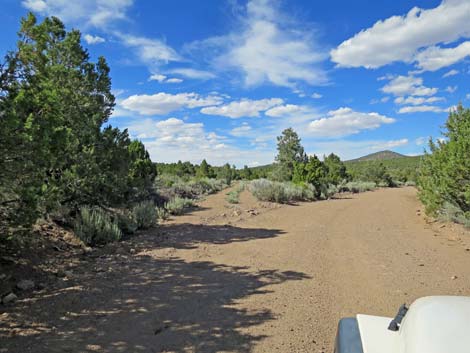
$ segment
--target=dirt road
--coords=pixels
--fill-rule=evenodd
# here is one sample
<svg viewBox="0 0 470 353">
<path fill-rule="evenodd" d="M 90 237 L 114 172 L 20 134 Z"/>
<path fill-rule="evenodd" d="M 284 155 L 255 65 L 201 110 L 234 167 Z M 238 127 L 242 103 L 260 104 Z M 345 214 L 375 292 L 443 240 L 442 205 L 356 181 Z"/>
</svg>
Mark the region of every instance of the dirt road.
<svg viewBox="0 0 470 353">
<path fill-rule="evenodd" d="M 239 206 L 228 205 L 224 193 L 207 198 L 198 210 L 174 219 L 159 229 L 98 253 L 84 257 L 80 266 L 61 288 L 46 289 L 5 309 L 0 318 L 0 352 L 332 352 L 337 321 L 340 317 L 354 315 L 358 312 L 392 316 L 401 303 L 410 303 L 417 297 L 436 294 L 470 295 L 470 236 L 455 227 L 427 223 L 420 211 L 421 207 L 412 188 L 399 188 L 346 196 L 341 199 L 305 204 L 276 206 L 258 203 L 247 192 L 243 192 Z"/>
</svg>

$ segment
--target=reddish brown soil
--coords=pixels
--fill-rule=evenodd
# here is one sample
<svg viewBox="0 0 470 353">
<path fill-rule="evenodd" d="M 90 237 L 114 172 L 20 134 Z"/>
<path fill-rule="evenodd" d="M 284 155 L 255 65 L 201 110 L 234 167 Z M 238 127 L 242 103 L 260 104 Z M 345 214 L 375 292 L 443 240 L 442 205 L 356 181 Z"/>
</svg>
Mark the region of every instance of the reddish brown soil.
<svg viewBox="0 0 470 353">
<path fill-rule="evenodd" d="M 71 276 L 55 277 L 43 289 L 20 294 L 15 303 L 0 307 L 0 352 L 332 352 L 337 320 L 341 317 L 364 313 L 392 316 L 403 302 L 409 303 L 418 297 L 437 294 L 470 295 L 470 235 L 457 226 L 429 222 L 423 216 L 413 188 L 379 190 L 357 195 L 344 195 L 341 199 L 295 205 L 260 204 L 244 191 L 238 205 L 227 204 L 224 193 L 208 197 L 195 211 L 171 220 L 157 229 L 124 242 L 86 253 L 57 251 L 62 268 L 70 262 Z"/>
</svg>

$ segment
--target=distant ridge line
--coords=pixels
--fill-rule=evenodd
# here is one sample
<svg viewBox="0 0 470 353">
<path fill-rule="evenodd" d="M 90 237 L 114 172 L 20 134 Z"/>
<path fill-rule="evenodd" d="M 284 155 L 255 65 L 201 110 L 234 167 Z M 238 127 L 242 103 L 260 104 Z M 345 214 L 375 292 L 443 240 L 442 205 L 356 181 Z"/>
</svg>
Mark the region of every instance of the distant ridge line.
<svg viewBox="0 0 470 353">
<path fill-rule="evenodd" d="M 411 157 L 392 151 L 388 150 L 384 150 L 384 151 L 375 152 L 355 159 L 348 160 L 347 162 L 372 161 L 377 160 L 387 160 L 401 158 L 409 158 Z"/>
</svg>

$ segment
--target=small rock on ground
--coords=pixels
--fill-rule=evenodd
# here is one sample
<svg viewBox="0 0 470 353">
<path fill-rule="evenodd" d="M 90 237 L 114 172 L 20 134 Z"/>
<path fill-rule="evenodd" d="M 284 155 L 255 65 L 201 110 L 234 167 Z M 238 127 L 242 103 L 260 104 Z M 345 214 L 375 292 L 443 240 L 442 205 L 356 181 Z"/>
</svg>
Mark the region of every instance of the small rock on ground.
<svg viewBox="0 0 470 353">
<path fill-rule="evenodd" d="M 33 281 L 29 280 L 20 280 L 16 285 L 17 288 L 24 291 L 32 289 L 35 287 L 35 283 Z"/>
<path fill-rule="evenodd" d="M 15 301 L 17 298 L 17 297 L 14 293 L 11 293 L 9 294 L 4 297 L 3 296 L 2 303 L 5 304 Z"/>
</svg>

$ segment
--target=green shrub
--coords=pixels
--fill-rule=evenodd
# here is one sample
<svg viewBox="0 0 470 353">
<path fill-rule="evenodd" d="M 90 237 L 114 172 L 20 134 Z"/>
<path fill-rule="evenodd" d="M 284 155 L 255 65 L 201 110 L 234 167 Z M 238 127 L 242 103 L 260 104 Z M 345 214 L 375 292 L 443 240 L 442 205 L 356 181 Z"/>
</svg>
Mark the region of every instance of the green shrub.
<svg viewBox="0 0 470 353">
<path fill-rule="evenodd" d="M 169 213 L 173 215 L 179 215 L 183 213 L 186 208 L 192 207 L 195 205 L 194 204 L 193 200 L 187 198 L 175 197 L 169 201 L 165 204 L 165 208 L 168 212 Z"/>
<path fill-rule="evenodd" d="M 230 203 L 235 204 L 239 203 L 239 198 L 240 194 L 245 188 L 245 182 L 241 181 L 243 182 L 239 182 L 235 188 L 231 191 L 226 194 L 227 195 L 226 200 Z"/>
<path fill-rule="evenodd" d="M 327 184 L 329 185 L 322 184 L 320 187 L 321 192 L 321 196 L 320 197 L 325 200 L 332 198 L 333 196 L 339 192 L 340 188 L 337 186 L 333 184 Z"/>
<path fill-rule="evenodd" d="M 284 188 L 280 182 L 275 182 L 264 179 L 257 179 L 259 180 L 254 180 L 250 183 L 249 188 L 251 192 L 258 200 L 263 201 L 270 201 L 280 203 L 284 203 L 288 201 L 285 192 Z"/>
<path fill-rule="evenodd" d="M 183 178 L 173 175 L 162 175 L 157 178 L 156 185 L 157 190 L 162 194 L 170 198 L 176 197 L 177 196 L 183 198 L 198 198 L 202 196 L 218 192 L 228 187 L 228 186 L 224 180 L 217 179 L 203 178 L 193 179 Z"/>
<path fill-rule="evenodd" d="M 133 207 L 132 212 L 135 220 L 139 229 L 147 229 L 152 227 L 156 225 L 157 221 L 157 214 L 155 206 L 152 201 L 143 201 Z"/>
<path fill-rule="evenodd" d="M 108 213 L 100 209 L 86 206 L 81 208 L 77 219 L 74 226 L 74 230 L 76 234 L 82 241 L 88 245 L 101 245 L 120 240 L 122 236 L 122 233 L 119 227 L 117 220 L 113 220 Z"/>
<path fill-rule="evenodd" d="M 157 207 L 156 209 L 157 219 L 163 221 L 168 219 L 169 215 L 167 210 L 163 207 Z"/>
<path fill-rule="evenodd" d="M 447 139 L 435 142 L 430 141 L 429 147 L 431 153 L 427 153 L 423 159 L 420 166 L 418 182 L 419 190 L 419 196 L 425 207 L 427 213 L 436 216 L 443 212 L 445 213 L 444 209 L 455 206 L 461 211 L 461 217 L 470 218 L 470 109 L 466 109 L 459 105 L 456 109 L 451 111 L 445 126 L 446 130 L 442 133 Z"/>
<path fill-rule="evenodd" d="M 401 187 L 405 185 L 406 183 L 402 181 L 398 180 L 393 180 L 392 185 L 395 187 Z"/>
<path fill-rule="evenodd" d="M 312 185 L 300 184 L 296 184 L 289 182 L 276 182 L 263 179 L 258 179 L 252 181 L 249 185 L 250 192 L 260 201 L 269 201 L 279 203 L 285 203 L 293 201 L 306 201 L 315 200 L 316 189 Z"/>
<path fill-rule="evenodd" d="M 138 225 L 136 221 L 132 212 L 125 210 L 117 213 L 116 216 L 118 224 L 119 227 L 124 234 L 130 235 L 134 234 L 137 230 L 138 229 Z"/>
<path fill-rule="evenodd" d="M 438 219 L 445 222 L 453 222 L 458 223 L 470 228 L 470 213 L 465 214 L 458 206 L 449 202 L 445 202 L 441 208 L 438 212 Z"/>
<path fill-rule="evenodd" d="M 232 191 L 226 194 L 227 196 L 226 198 L 227 202 L 228 202 L 232 204 L 238 204 L 239 202 L 239 195 L 236 191 Z"/>
<path fill-rule="evenodd" d="M 359 181 L 355 182 L 349 182 L 339 186 L 339 192 L 345 192 L 360 193 L 373 190 L 376 188 L 376 184 L 372 182 L 364 182 Z"/>
<path fill-rule="evenodd" d="M 417 171 L 422 158 L 422 156 L 417 156 L 413 157 L 404 157 L 381 160 L 379 161 L 385 166 L 387 171 L 393 180 L 398 180 L 403 182 L 412 181 L 416 181 L 417 177 Z M 370 166 L 378 164 L 380 162 L 376 160 L 361 160 L 363 161 L 354 160 L 345 162 L 347 173 L 352 177 L 353 181 L 369 181 L 367 173 Z"/>
</svg>

